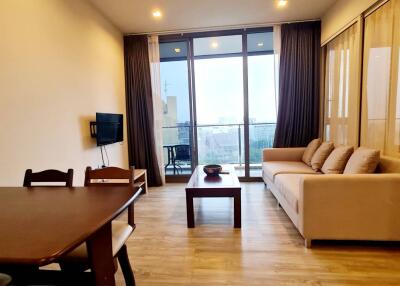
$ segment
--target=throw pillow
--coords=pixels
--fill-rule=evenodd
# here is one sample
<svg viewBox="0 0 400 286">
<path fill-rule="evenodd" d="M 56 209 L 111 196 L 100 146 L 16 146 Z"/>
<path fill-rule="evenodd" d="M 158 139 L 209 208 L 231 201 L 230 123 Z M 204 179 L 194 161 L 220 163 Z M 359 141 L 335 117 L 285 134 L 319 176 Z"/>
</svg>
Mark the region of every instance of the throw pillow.
<svg viewBox="0 0 400 286">
<path fill-rule="evenodd" d="M 325 161 L 333 150 L 334 148 L 334 144 L 331 142 L 323 142 L 317 150 L 312 157 L 311 161 L 311 165 L 312 169 L 316 171 L 320 171 Z"/>
<path fill-rule="evenodd" d="M 302 161 L 309 166 L 311 166 L 311 160 L 314 154 L 321 144 L 321 139 L 317 138 L 319 139 L 315 139 L 310 142 L 305 150 L 303 155 L 302 157 Z"/>
<path fill-rule="evenodd" d="M 374 173 L 375 170 L 380 160 L 380 152 L 379 150 L 360 147 L 353 153 L 348 162 L 344 170 L 344 174 L 363 174 Z"/>
<path fill-rule="evenodd" d="M 355 149 L 351 146 L 341 146 L 334 149 L 326 160 L 321 169 L 323 173 L 328 174 L 342 174 L 348 161 L 354 150 Z"/>
</svg>

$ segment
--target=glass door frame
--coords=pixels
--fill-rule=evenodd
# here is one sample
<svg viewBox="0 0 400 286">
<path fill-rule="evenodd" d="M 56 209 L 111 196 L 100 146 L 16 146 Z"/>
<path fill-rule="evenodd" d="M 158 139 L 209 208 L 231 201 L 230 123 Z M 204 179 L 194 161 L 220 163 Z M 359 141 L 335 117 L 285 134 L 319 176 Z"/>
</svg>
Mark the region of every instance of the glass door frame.
<svg viewBox="0 0 400 286">
<path fill-rule="evenodd" d="M 247 35 L 252 33 L 273 32 L 273 27 L 262 27 L 260 28 L 236 29 L 231 30 L 213 31 L 165 35 L 159 36 L 159 43 L 182 42 L 186 42 L 188 49 L 187 57 L 189 96 L 190 120 L 190 137 L 192 161 L 191 164 L 192 172 L 198 164 L 198 141 L 197 130 L 198 126 L 197 121 L 195 80 L 194 59 L 216 58 L 231 57 L 235 56 L 242 57 L 243 61 L 243 118 L 244 136 L 243 140 L 244 144 L 244 155 L 245 175 L 238 178 L 242 181 L 260 181 L 262 177 L 250 177 L 250 154 L 249 121 L 249 101 L 248 78 L 248 55 L 266 55 L 272 53 L 268 51 L 258 52 L 253 52 L 249 53 L 247 49 Z M 240 53 L 214 55 L 198 56 L 194 56 L 193 41 L 194 38 L 228 36 L 231 35 L 242 35 L 242 52 Z M 175 182 L 178 181 L 187 181 L 190 175 L 166 175 L 167 181 Z"/>
</svg>

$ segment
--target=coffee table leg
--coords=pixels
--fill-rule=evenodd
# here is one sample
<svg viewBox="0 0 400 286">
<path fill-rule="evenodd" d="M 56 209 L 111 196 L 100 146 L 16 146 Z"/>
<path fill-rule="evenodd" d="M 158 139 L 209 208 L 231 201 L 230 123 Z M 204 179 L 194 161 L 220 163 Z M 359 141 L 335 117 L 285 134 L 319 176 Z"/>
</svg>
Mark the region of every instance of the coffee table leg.
<svg viewBox="0 0 400 286">
<path fill-rule="evenodd" d="M 94 273 L 95 283 L 96 286 L 115 286 L 114 269 L 114 262 L 112 254 L 112 244 L 111 221 L 97 231 L 87 242 L 87 248 L 91 265 L 92 272 Z"/>
<path fill-rule="evenodd" d="M 234 197 L 234 228 L 241 228 L 241 192 L 239 189 L 239 191 Z"/>
<path fill-rule="evenodd" d="M 193 228 L 195 227 L 194 218 L 194 213 L 193 200 L 193 196 L 186 191 L 186 198 L 187 216 L 187 227 L 189 228 Z"/>
</svg>

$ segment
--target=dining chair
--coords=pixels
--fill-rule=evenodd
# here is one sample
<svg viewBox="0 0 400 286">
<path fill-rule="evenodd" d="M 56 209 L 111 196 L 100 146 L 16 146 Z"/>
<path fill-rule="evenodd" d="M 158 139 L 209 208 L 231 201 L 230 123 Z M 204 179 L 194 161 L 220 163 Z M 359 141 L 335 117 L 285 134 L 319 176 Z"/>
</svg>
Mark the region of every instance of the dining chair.
<svg viewBox="0 0 400 286">
<path fill-rule="evenodd" d="M 126 242 L 135 228 L 133 212 L 133 204 L 132 207 L 128 209 L 128 222 L 116 220 L 112 221 L 112 243 L 113 257 L 118 259 L 127 286 L 135 285 L 135 281 L 134 274 L 131 267 L 127 251 Z M 134 168 L 132 167 L 128 170 L 115 167 L 108 167 L 100 169 L 92 170 L 91 167 L 86 167 L 84 186 L 129 186 L 136 187 L 134 183 Z M 82 244 L 58 261 L 62 270 L 71 271 L 77 270 L 84 271 L 90 268 L 86 244 Z M 117 263 L 113 263 L 116 265 L 115 270 L 117 272 Z"/>
<path fill-rule="evenodd" d="M 73 169 L 69 169 L 66 173 L 58 170 L 50 169 L 39 172 L 33 173 L 32 169 L 26 169 L 25 173 L 23 185 L 25 187 L 33 187 L 31 183 L 46 183 L 46 186 L 59 186 L 61 185 L 47 184 L 50 183 L 63 183 L 67 187 L 72 187 L 73 183 Z"/>
<path fill-rule="evenodd" d="M 32 188 L 40 186 L 53 187 L 61 187 L 59 186 L 73 187 L 73 169 L 68 169 L 66 173 L 58 170 L 53 169 L 49 169 L 38 172 L 33 172 L 32 169 L 27 169 L 24 176 L 23 187 L 32 187 Z M 40 183 L 38 184 L 32 184 L 33 183 Z M 37 269 L 36 267 L 33 269 Z"/>
</svg>

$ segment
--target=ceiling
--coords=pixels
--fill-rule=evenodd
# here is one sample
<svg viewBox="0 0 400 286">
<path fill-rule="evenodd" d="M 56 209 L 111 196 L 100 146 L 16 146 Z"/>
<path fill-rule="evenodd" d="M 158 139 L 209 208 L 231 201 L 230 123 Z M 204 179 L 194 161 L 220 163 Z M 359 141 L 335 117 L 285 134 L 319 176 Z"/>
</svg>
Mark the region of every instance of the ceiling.
<svg viewBox="0 0 400 286">
<path fill-rule="evenodd" d="M 183 31 L 216 29 L 226 27 L 234 27 L 247 26 L 303 20 L 319 19 L 336 0 L 288 0 L 287 6 L 283 8 L 277 8 L 277 0 L 89 0 L 95 6 L 124 33 L 165 33 L 173 31 Z M 162 13 L 161 19 L 154 19 L 152 13 L 155 9 L 159 9 Z"/>
</svg>

